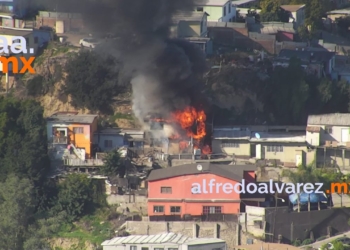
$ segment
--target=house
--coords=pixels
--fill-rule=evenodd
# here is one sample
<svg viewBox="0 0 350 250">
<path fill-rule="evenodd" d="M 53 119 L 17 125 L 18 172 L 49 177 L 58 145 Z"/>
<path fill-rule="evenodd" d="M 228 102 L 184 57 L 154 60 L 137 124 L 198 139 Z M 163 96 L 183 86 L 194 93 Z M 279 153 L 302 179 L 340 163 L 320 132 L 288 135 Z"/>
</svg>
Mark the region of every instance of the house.
<svg viewBox="0 0 350 250">
<path fill-rule="evenodd" d="M 280 7 L 284 10 L 290 14 L 290 21 L 288 22 L 291 22 L 295 24 L 295 28 L 297 28 L 305 24 L 305 5 L 281 5 Z"/>
<path fill-rule="evenodd" d="M 0 0 L 0 12 L 4 14 L 6 13 L 7 14 L 16 15 L 16 16 L 21 18 L 25 16 L 29 7 L 31 3 L 31 1 L 29 0 Z M 3 20 L 8 18 L 4 15 Z"/>
<path fill-rule="evenodd" d="M 92 158 L 94 154 L 93 151 L 93 137 L 97 129 L 97 115 L 85 114 L 78 114 L 78 112 L 58 112 L 47 118 L 47 133 L 48 137 L 49 147 L 54 154 L 54 159 L 62 159 L 66 151 L 68 146 L 72 150 L 74 154 L 71 154 L 82 160 Z"/>
<path fill-rule="evenodd" d="M 243 179 L 248 183 L 255 182 L 255 175 L 256 165 L 222 165 L 206 162 L 199 165 L 195 164 L 189 164 L 163 169 L 152 170 L 148 178 L 148 214 L 150 220 L 183 219 L 190 218 L 213 219 L 222 219 L 223 214 L 226 219 L 233 217 L 244 209 L 244 203 L 240 203 L 244 199 L 249 200 L 249 197 L 241 198 L 241 194 L 237 193 L 232 189 L 237 183 L 241 183 Z"/>
<path fill-rule="evenodd" d="M 246 8 L 250 9 L 251 8 L 256 7 L 259 1 L 257 0 L 233 0 L 232 3 L 233 6 L 237 6 L 239 8 Z"/>
<path fill-rule="evenodd" d="M 34 36 L 34 33 L 32 29 L 7 28 L 2 27 L 4 28 L 0 28 L 0 36 L 4 37 L 7 39 L 7 43 L 10 47 L 12 45 L 13 41 L 15 41 L 14 37 L 23 36 L 26 40 L 27 49 L 28 53 L 26 54 L 11 54 L 12 57 L 13 56 L 19 57 L 22 56 L 28 58 L 35 55 L 37 51 L 39 43 L 38 38 Z M 19 69 L 21 69 L 23 65 L 22 61 L 20 59 L 19 61 Z M 12 71 L 12 66 L 10 63 L 9 67 L 9 71 Z M 0 71 L 4 70 L 2 69 L 3 65 L 1 63 L 0 66 Z M 30 49 L 33 49 L 33 53 L 30 53 Z M 0 56 L 10 56 L 10 55 L 6 55 L 4 54 Z"/>
<path fill-rule="evenodd" d="M 123 250 L 127 249 L 134 250 L 176 250 L 180 249 L 187 250 L 191 250 L 200 249 L 204 250 L 223 249 L 227 249 L 225 241 L 217 238 L 196 238 L 198 237 L 191 238 L 187 236 L 181 234 L 173 233 L 161 233 L 163 234 L 151 235 L 132 235 L 124 237 L 116 237 L 110 240 L 107 240 L 102 243 L 103 250 Z"/>
<path fill-rule="evenodd" d="M 171 28 L 171 33 L 172 37 L 180 38 L 197 37 L 205 37 L 207 34 L 207 20 L 208 14 L 205 12 L 181 12 L 179 13 L 178 13 L 172 17 L 172 22 L 173 24 Z"/>
<path fill-rule="evenodd" d="M 340 146 L 349 147 L 350 138 L 349 134 L 350 128 L 350 113 L 331 113 L 333 114 L 309 115 L 308 117 L 306 138 L 308 143 L 313 146 L 331 146 L 335 147 Z"/>
<path fill-rule="evenodd" d="M 337 81 L 344 80 L 350 83 L 350 61 L 348 56 L 336 55 L 335 58 L 335 63 L 332 74 L 332 79 Z"/>
<path fill-rule="evenodd" d="M 56 33 L 63 33 L 71 31 L 83 31 L 85 28 L 82 16 L 80 13 L 73 13 L 55 12 L 43 11 L 39 11 L 39 13 L 36 17 L 36 27 L 38 27 L 45 26 L 50 27 L 56 30 Z"/>
<path fill-rule="evenodd" d="M 288 67 L 290 59 L 294 58 L 299 59 L 303 68 L 310 74 L 314 74 L 319 77 L 323 77 L 331 75 L 334 66 L 335 60 L 335 53 L 322 50 L 304 50 L 306 49 L 298 50 L 294 50 L 282 49 L 279 54 L 274 60 L 273 65 L 275 67 L 277 66 Z"/>
<path fill-rule="evenodd" d="M 327 12 L 327 18 L 328 18 L 334 23 L 338 20 L 336 19 L 348 17 L 350 14 L 350 9 L 346 8 L 348 9 L 342 9 L 334 10 Z"/>
<path fill-rule="evenodd" d="M 305 127 L 301 126 L 238 126 L 234 127 L 215 127 L 213 133 L 212 147 L 213 153 L 225 153 L 229 155 L 234 155 L 236 158 L 247 159 L 253 158 L 257 160 L 264 160 L 277 161 L 288 167 L 296 166 L 304 164 L 306 160 L 305 154 L 307 150 L 307 147 L 305 135 Z"/>
<path fill-rule="evenodd" d="M 231 22 L 235 21 L 236 17 L 236 7 L 232 5 L 231 0 L 209 0 L 202 4 L 204 5 L 195 6 L 195 11 L 201 13 L 208 13 L 208 21 L 213 22 Z"/>
<path fill-rule="evenodd" d="M 107 152 L 124 146 L 135 148 L 143 148 L 144 144 L 144 131 L 129 129 L 111 128 L 107 128 L 96 132 L 94 135 L 94 144 L 98 146 L 103 152 Z"/>
</svg>

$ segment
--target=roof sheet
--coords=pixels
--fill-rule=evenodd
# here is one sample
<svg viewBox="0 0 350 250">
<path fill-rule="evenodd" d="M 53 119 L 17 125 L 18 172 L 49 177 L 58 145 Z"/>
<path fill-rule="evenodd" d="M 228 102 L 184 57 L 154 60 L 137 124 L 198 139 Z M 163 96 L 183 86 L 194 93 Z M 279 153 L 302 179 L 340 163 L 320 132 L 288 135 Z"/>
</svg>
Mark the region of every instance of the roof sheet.
<svg viewBox="0 0 350 250">
<path fill-rule="evenodd" d="M 326 13 L 328 14 L 337 14 L 350 15 L 350 9 L 341 9 L 339 10 L 333 10 Z"/>
<path fill-rule="evenodd" d="M 173 244 L 183 244 L 188 242 L 191 245 L 203 244 L 207 244 L 219 242 L 225 243 L 226 242 L 220 239 L 210 238 L 206 238 L 194 239 L 187 236 L 181 234 L 171 233 L 161 233 L 163 234 L 151 235 L 134 235 L 123 237 L 116 237 L 110 240 L 107 240 L 102 243 L 102 246 L 113 246 L 125 244 L 145 244 L 149 243 L 154 244 L 166 244 L 164 243 Z"/>
<path fill-rule="evenodd" d="M 343 126 L 350 126 L 350 113 L 333 113 L 329 114 L 311 115 L 308 116 L 308 122 L 307 120 L 308 125 L 324 125 Z"/>
<path fill-rule="evenodd" d="M 251 138 L 250 141 L 255 142 L 281 142 L 290 143 L 295 142 L 302 143 L 306 142 L 306 134 L 304 133 L 271 133 L 259 132 L 260 137 L 259 139 L 254 137 Z"/>
<path fill-rule="evenodd" d="M 246 4 L 251 2 L 255 2 L 258 0 L 236 0 L 238 1 L 235 0 L 233 2 L 232 0 L 232 5 L 237 6 L 244 4 Z"/>
<path fill-rule="evenodd" d="M 70 123 L 87 124 L 91 124 L 97 116 L 97 115 L 88 114 L 84 114 L 66 113 L 58 113 L 54 114 L 48 118 L 47 119 L 48 122 L 53 122 Z"/>
<path fill-rule="evenodd" d="M 161 169 L 152 170 L 150 174 L 147 179 L 149 181 L 153 181 L 157 180 L 170 178 L 187 175 L 200 174 L 204 174 L 209 173 L 240 182 L 243 179 L 244 171 L 256 171 L 256 165 L 230 165 L 214 164 L 207 162 L 202 163 L 198 164 L 187 164 L 179 166 Z M 198 165 L 202 165 L 202 171 L 199 172 L 197 168 Z"/>
<path fill-rule="evenodd" d="M 280 7 L 285 10 L 291 12 L 295 12 L 300 9 L 306 6 L 304 5 L 281 5 Z"/>
<path fill-rule="evenodd" d="M 278 58 L 284 58 L 289 59 L 293 57 L 299 58 L 299 59 L 304 60 L 311 61 L 309 60 L 323 62 L 328 62 L 335 56 L 335 52 L 321 51 L 295 50 L 291 50 L 283 49 L 279 52 Z"/>
<path fill-rule="evenodd" d="M 222 130 L 214 129 L 213 134 L 213 139 L 249 139 L 251 134 L 250 131 L 231 130 Z"/>
<path fill-rule="evenodd" d="M 172 17 L 172 21 L 173 23 L 177 23 L 181 21 L 200 21 L 202 20 L 204 15 L 209 15 L 205 12 L 179 12 Z"/>
<path fill-rule="evenodd" d="M 0 28 L 0 35 L 17 36 L 26 36 L 32 33 L 34 31 L 31 29 L 18 29 L 4 28 Z"/>
<path fill-rule="evenodd" d="M 223 6 L 228 2 L 231 0 L 208 0 L 206 1 L 196 1 L 195 5 L 200 6 Z"/>
</svg>

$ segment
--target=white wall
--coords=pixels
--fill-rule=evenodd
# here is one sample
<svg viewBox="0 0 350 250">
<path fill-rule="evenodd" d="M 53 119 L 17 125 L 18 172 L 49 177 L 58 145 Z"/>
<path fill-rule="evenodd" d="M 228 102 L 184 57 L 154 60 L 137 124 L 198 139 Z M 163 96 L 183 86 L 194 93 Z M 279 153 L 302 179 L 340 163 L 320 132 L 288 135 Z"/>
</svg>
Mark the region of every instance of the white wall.
<svg viewBox="0 0 350 250">
<path fill-rule="evenodd" d="M 307 125 L 310 126 L 315 126 L 320 127 L 322 128 L 319 134 L 320 134 L 320 144 L 318 145 L 323 145 L 328 141 L 334 141 L 338 142 L 338 145 L 346 146 L 346 142 L 350 142 L 350 126 L 334 126 L 314 125 Z M 316 137 L 316 135 L 309 132 L 307 132 L 307 140 L 311 145 L 311 139 L 317 138 Z M 342 131 L 343 129 L 348 131 L 348 136 L 347 140 L 343 141 L 342 140 Z M 327 133 L 327 128 L 331 128 L 331 133 Z M 312 145 L 318 146 L 317 144 L 313 143 Z"/>
<path fill-rule="evenodd" d="M 243 230 L 247 229 L 247 232 L 257 237 L 263 237 L 264 235 L 264 231 L 263 227 L 265 219 L 265 213 L 266 211 L 264 207 L 246 206 L 246 213 L 243 213 L 240 217 L 240 221 Z M 262 229 L 257 228 L 254 224 L 254 221 L 262 221 Z"/>
</svg>

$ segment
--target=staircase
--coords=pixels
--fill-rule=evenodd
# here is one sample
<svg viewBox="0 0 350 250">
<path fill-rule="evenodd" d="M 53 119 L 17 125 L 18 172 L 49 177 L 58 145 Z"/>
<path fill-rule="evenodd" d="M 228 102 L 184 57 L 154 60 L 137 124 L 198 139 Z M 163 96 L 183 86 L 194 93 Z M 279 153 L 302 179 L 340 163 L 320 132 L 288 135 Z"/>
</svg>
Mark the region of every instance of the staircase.
<svg viewBox="0 0 350 250">
<path fill-rule="evenodd" d="M 73 149 L 73 151 L 78 158 L 84 161 L 85 159 L 85 157 L 83 156 L 81 151 L 76 148 L 73 144 L 70 144 L 70 145 Z"/>
</svg>

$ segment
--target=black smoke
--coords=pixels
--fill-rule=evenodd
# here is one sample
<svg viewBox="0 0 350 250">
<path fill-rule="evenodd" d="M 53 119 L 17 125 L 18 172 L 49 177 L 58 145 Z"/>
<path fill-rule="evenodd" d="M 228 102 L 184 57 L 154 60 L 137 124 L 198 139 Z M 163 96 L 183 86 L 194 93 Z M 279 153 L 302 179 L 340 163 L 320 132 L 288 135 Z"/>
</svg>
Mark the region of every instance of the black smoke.
<svg viewBox="0 0 350 250">
<path fill-rule="evenodd" d="M 112 33 L 117 35 L 118 39 L 110 41 L 103 46 L 104 51 L 114 55 L 122 62 L 124 74 L 129 77 L 133 90 L 133 108 L 136 115 L 142 122 L 149 112 L 156 112 L 165 117 L 175 110 L 184 108 L 189 105 L 198 106 L 206 104 L 201 94 L 203 85 L 201 78 L 206 70 L 205 58 L 202 52 L 194 45 L 184 40 L 170 39 L 171 28 L 174 24 L 172 17 L 178 13 L 191 11 L 195 8 L 193 0 L 99 0 L 95 1 L 91 0 L 60 0 L 58 5 L 49 0 L 45 0 L 48 6 L 58 11 L 81 12 L 85 22 L 92 34 L 97 33 Z"/>
</svg>

